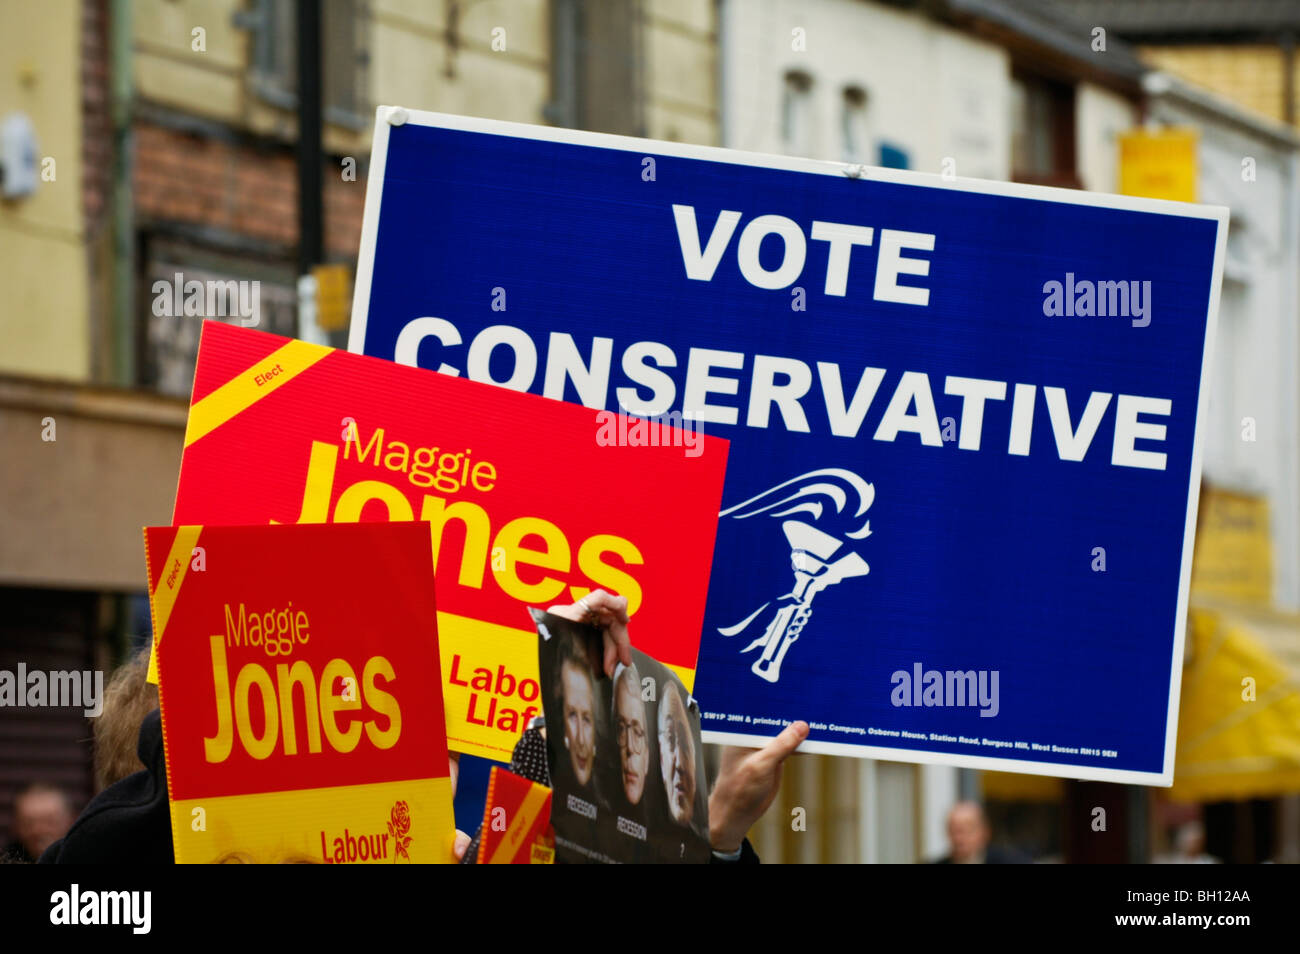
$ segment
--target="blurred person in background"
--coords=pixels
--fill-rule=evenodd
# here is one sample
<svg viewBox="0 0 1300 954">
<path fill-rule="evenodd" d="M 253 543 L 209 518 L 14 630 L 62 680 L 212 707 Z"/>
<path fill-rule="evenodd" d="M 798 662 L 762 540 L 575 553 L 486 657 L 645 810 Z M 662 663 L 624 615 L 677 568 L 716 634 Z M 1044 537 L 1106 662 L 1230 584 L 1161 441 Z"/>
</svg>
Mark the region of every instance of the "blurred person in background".
<svg viewBox="0 0 1300 954">
<path fill-rule="evenodd" d="M 1028 859 L 1013 850 L 990 844 L 991 828 L 981 805 L 972 801 L 963 801 L 955 804 L 948 814 L 947 827 L 951 853 L 935 862 L 939 864 L 1028 864 Z"/>
<path fill-rule="evenodd" d="M 48 847 L 66 834 L 75 818 L 68 795 L 56 786 L 37 781 L 23 789 L 15 799 L 14 812 L 13 839 L 0 853 L 0 860 L 9 863 L 34 863 Z"/>
<path fill-rule="evenodd" d="M 52 850 L 36 857 L 44 863 L 112 863 L 128 858 L 135 863 L 170 863 L 173 855 L 158 689 L 146 681 L 150 651 L 147 646 L 127 659 L 109 678 L 100 715 L 94 721 L 94 769 L 98 793 L 75 820 L 46 845 Z"/>
<path fill-rule="evenodd" d="M 1193 820 L 1185 823 L 1177 828 L 1174 840 L 1174 850 L 1170 853 L 1155 858 L 1153 863 L 1178 864 L 1216 864 L 1221 863 L 1220 859 L 1205 853 L 1205 832 L 1201 821 Z"/>
<path fill-rule="evenodd" d="M 147 713 L 137 728 L 136 753 L 144 768 L 114 782 L 93 798 L 64 835 L 53 842 L 39 859 L 42 864 L 77 864 L 98 863 L 164 864 L 174 860 L 160 710 L 156 708 Z"/>
</svg>

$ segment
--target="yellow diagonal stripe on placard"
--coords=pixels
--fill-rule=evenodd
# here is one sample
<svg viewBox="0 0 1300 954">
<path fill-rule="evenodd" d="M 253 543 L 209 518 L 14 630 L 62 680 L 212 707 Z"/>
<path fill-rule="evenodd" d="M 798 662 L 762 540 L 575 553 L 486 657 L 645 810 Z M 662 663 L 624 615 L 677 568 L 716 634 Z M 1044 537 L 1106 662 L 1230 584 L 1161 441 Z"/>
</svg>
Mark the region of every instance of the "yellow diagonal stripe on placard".
<svg viewBox="0 0 1300 954">
<path fill-rule="evenodd" d="M 532 783 L 520 806 L 488 861 L 489 864 L 511 863 L 520 846 L 515 843 L 526 833 L 536 819 L 549 792 L 545 787 Z"/>
<path fill-rule="evenodd" d="M 191 559 L 201 531 L 202 526 L 183 526 L 178 528 L 155 588 L 149 595 L 153 621 L 154 635 L 146 681 L 156 684 L 158 680 L 156 647 L 163 635 L 180 590 L 191 564 Z M 175 578 L 170 577 L 175 572 Z"/>
<path fill-rule="evenodd" d="M 318 362 L 335 349 L 324 346 L 295 340 L 283 346 L 191 406 L 185 437 L 185 447 L 189 446 Z"/>
</svg>

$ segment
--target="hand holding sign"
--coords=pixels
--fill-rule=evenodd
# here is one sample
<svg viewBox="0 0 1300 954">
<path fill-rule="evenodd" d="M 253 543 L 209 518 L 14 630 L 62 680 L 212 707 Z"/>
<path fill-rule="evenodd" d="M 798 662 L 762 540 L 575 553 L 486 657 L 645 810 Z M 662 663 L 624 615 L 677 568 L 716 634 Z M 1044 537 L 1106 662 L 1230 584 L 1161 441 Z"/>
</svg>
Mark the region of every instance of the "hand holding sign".
<svg viewBox="0 0 1300 954">
<path fill-rule="evenodd" d="M 717 780 L 709 799 L 710 843 L 715 851 L 729 853 L 739 849 L 749 829 L 769 808 L 778 791 L 783 763 L 809 735 L 809 724 L 796 720 L 760 749 L 754 750 L 732 746 L 723 749 Z"/>
<path fill-rule="evenodd" d="M 455 833 L 455 840 L 453 846 L 453 859 L 456 863 L 460 863 L 463 859 L 472 841 L 471 837 L 464 831 L 457 829 Z"/>
<path fill-rule="evenodd" d="M 606 675 L 612 676 L 618 661 L 630 666 L 632 662 L 630 638 L 628 634 L 628 602 L 625 597 L 611 594 L 598 588 L 574 604 L 552 606 L 547 611 L 574 622 L 588 622 L 601 628 L 604 640 L 603 667 Z"/>
<path fill-rule="evenodd" d="M 651 861 L 697 863 L 708 861 L 708 805 L 703 786 L 705 775 L 697 705 L 677 675 L 645 653 L 628 648 L 624 623 L 607 626 L 603 640 L 588 618 L 602 619 L 604 606 L 615 619 L 621 612 L 620 598 L 603 594 L 607 599 L 584 600 L 594 610 L 590 617 L 578 607 L 561 607 L 565 614 L 531 611 L 539 632 L 539 664 L 547 732 L 547 754 L 557 861 L 634 863 Z M 613 674 L 599 672 L 602 641 L 606 665 Z M 628 663 L 613 665 L 622 652 L 631 657 Z M 610 629 L 621 630 L 619 641 L 608 634 Z"/>
</svg>

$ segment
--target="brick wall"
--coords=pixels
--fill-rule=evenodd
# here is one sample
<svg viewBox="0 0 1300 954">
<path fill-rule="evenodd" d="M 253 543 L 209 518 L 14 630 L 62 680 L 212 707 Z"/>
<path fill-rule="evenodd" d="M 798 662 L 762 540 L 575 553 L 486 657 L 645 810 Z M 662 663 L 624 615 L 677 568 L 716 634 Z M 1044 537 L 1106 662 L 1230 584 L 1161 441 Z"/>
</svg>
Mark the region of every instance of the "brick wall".
<svg viewBox="0 0 1300 954">
<path fill-rule="evenodd" d="M 135 124 L 134 191 L 138 218 L 213 228 L 291 249 L 297 244 L 297 183 L 295 159 L 291 148 L 258 145 L 196 134 L 142 122 Z M 366 182 L 359 170 L 356 181 L 342 181 L 340 160 L 326 158 L 324 180 L 325 248 L 329 258 L 353 258 L 357 255 Z"/>
</svg>

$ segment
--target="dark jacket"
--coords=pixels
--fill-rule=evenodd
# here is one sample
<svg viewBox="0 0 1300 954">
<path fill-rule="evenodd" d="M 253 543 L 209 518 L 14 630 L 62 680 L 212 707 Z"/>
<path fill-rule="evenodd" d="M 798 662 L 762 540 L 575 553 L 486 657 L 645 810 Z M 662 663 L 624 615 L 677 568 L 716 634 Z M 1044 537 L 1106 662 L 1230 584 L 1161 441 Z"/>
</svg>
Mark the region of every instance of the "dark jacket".
<svg viewBox="0 0 1300 954">
<path fill-rule="evenodd" d="M 15 839 L 0 850 L 0 864 L 29 864 L 35 862 L 21 842 Z"/>
<path fill-rule="evenodd" d="M 64 838 L 50 846 L 38 862 L 42 864 L 93 864 L 98 863 L 169 864 L 174 862 L 165 759 L 159 710 L 154 710 L 144 718 L 139 734 L 137 749 L 140 760 L 148 769 L 133 774 L 107 787 L 88 804 Z"/>
</svg>

